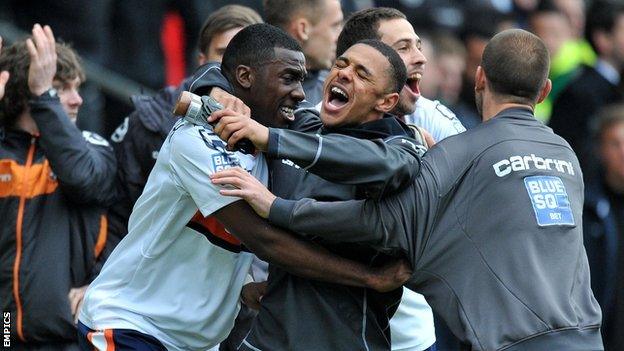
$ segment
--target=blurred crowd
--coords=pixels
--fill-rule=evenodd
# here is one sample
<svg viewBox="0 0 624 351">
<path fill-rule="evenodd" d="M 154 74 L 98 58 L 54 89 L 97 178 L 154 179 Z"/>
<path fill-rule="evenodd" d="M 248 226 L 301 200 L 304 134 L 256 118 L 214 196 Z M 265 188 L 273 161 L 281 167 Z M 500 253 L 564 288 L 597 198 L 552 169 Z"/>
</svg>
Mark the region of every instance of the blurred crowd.
<svg viewBox="0 0 624 351">
<path fill-rule="evenodd" d="M 624 326 L 624 106 L 621 73 L 624 68 L 624 5 L 612 0 L 342 0 L 343 18 L 360 9 L 376 6 L 396 8 L 405 14 L 421 40 L 426 69 L 420 78 L 419 94 L 451 110 L 467 130 L 482 123 L 475 104 L 474 79 L 486 44 L 495 33 L 508 28 L 523 28 L 542 38 L 550 53 L 552 92 L 536 109 L 536 117 L 566 139 L 578 156 L 584 173 L 585 186 L 584 239 L 591 270 L 592 288 L 603 312 L 603 333 L 606 348 L 614 351 L 624 347 L 624 335 L 617 331 Z M 124 179 L 125 185 L 113 184 L 103 179 L 114 173 L 108 165 L 89 169 L 94 181 L 79 185 L 102 193 L 92 199 L 58 199 L 70 215 L 68 222 L 87 226 L 94 223 L 89 244 L 78 244 L 68 239 L 67 247 L 83 246 L 81 250 L 94 250 L 95 254 L 84 252 L 85 257 L 72 257 L 72 264 L 81 264 L 85 260 L 95 260 L 109 252 L 123 234 L 129 212 L 142 190 L 161 143 L 174 123 L 167 114 L 146 124 L 146 129 L 134 135 L 126 117 L 159 114 L 171 107 L 178 93 L 188 87 L 188 79 L 198 66 L 209 61 L 219 61 L 224 49 L 231 37 L 244 26 L 262 21 L 256 14 L 243 14 L 247 22 L 209 34 L 204 33 L 206 19 L 224 5 L 239 4 L 250 8 L 266 19 L 261 0 L 89 0 L 7 0 L 0 3 L 0 20 L 30 33 L 34 23 L 49 24 L 58 40 L 70 44 L 89 67 L 105 67 L 152 90 L 170 89 L 159 92 L 156 100 L 138 96 L 122 101 L 105 92 L 87 76 L 80 89 L 81 102 L 75 102 L 79 129 L 100 133 L 91 135 L 90 145 L 116 144 L 117 180 Z M 72 267 L 72 278 L 63 283 L 77 289 L 89 284 L 100 264 Z M 313 61 L 316 48 L 303 45 L 309 66 L 307 71 L 314 81 L 323 81 L 326 65 L 321 54 Z M 328 32 L 334 49 L 342 21 L 327 23 L 311 35 L 320 38 Z M 112 202 L 105 192 L 122 185 L 125 198 L 110 208 Z M 444 335 L 444 326 L 439 326 L 438 341 L 440 350 L 445 342 L 453 346 L 452 335 Z M 76 314 L 79 290 L 72 290 L 72 313 Z M 0 296 L 4 303 L 17 294 L 13 289 L 3 289 L 8 296 Z M 143 158 L 129 159 L 136 149 L 146 150 Z M 135 143 L 121 142 L 129 128 Z M 86 167 L 84 163 L 67 163 L 61 167 Z M 202 39 L 202 35 L 224 41 L 219 44 Z M 2 31 L 4 51 L 11 44 Z M 314 101 L 313 87 L 305 92 Z M 55 334 L 56 330 L 47 330 L 41 337 Z M 102 215 L 108 207 L 112 220 Z M 74 206 L 86 212 L 77 216 Z M 112 231 L 106 239 L 103 226 Z M 63 158 L 72 154 L 60 149 Z M 81 207 L 84 200 L 94 207 Z M 3 277 L 2 284 L 11 284 Z M 11 270 L 12 264 L 2 269 Z"/>
</svg>

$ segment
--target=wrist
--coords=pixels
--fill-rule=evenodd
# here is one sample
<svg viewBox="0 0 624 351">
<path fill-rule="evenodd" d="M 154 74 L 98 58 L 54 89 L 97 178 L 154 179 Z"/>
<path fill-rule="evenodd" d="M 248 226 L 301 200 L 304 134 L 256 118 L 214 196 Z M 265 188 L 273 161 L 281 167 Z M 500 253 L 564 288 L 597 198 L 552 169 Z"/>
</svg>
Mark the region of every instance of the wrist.
<svg viewBox="0 0 624 351">
<path fill-rule="evenodd" d="M 257 133 L 252 142 L 253 142 L 255 147 L 259 150 L 265 153 L 268 149 L 269 131 L 268 127 L 260 126 Z"/>
<path fill-rule="evenodd" d="M 50 86 L 39 88 L 31 88 L 30 91 L 34 98 L 42 97 L 57 97 L 57 91 L 50 84 Z"/>
</svg>

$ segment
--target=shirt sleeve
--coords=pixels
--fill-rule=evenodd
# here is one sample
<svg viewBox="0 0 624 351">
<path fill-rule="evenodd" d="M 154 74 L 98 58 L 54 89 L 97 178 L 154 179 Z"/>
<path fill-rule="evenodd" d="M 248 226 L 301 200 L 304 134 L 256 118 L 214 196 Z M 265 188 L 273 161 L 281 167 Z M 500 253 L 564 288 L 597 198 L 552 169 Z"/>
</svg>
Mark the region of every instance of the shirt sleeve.
<svg viewBox="0 0 624 351">
<path fill-rule="evenodd" d="M 108 206 L 114 201 L 115 192 L 114 183 L 117 165 L 112 148 L 106 140 L 97 134 L 86 131 L 81 132 L 65 113 L 58 97 L 36 97 L 29 101 L 30 112 L 40 132 L 40 144 L 43 151 L 59 181 L 60 187 L 64 194 L 71 201 L 75 203 Z"/>
<path fill-rule="evenodd" d="M 331 202 L 324 202 L 311 199 L 292 200 L 276 199 L 270 210 L 269 221 L 277 225 L 291 230 L 295 233 L 320 237 L 330 242 L 355 242 L 369 245 L 381 251 L 403 251 L 416 261 L 421 255 L 429 233 L 431 232 L 440 200 L 436 177 L 432 173 L 433 169 L 427 167 L 411 186 L 398 194 L 377 200 L 355 200 Z"/>
<path fill-rule="evenodd" d="M 174 180 L 182 190 L 192 198 L 203 216 L 208 216 L 219 209 L 241 199 L 234 197 L 223 196 L 219 193 L 220 187 L 211 182 L 210 175 L 220 170 L 241 165 L 236 153 L 226 151 L 216 143 L 210 136 L 211 132 L 196 126 L 183 126 L 183 130 L 171 136 L 171 147 L 170 164 Z"/>
<path fill-rule="evenodd" d="M 345 184 L 364 186 L 366 198 L 378 198 L 394 192 L 405 187 L 411 183 L 418 173 L 420 168 L 420 156 L 413 140 L 402 136 L 387 142 L 381 139 L 367 140 L 336 134 L 313 134 L 281 129 L 269 128 L 269 134 L 268 153 L 269 157 L 288 159 L 303 168 L 329 181 Z"/>
</svg>

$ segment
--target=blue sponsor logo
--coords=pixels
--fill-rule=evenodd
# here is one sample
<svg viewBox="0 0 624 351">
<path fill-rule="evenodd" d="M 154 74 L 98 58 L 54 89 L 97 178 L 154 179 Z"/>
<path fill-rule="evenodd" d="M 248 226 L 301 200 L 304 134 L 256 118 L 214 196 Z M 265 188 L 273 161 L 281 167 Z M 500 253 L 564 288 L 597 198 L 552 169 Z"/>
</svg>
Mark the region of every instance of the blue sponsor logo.
<svg viewBox="0 0 624 351">
<path fill-rule="evenodd" d="M 549 176 L 532 176 L 524 178 L 525 186 L 532 203 L 536 218 L 537 224 L 540 226 L 565 225 L 575 225 L 571 207 L 563 181 L 559 177 Z"/>
<path fill-rule="evenodd" d="M 238 162 L 227 154 L 226 153 L 222 153 L 220 154 L 216 154 L 212 155 L 212 162 L 215 172 L 221 171 L 225 169 L 233 167 L 238 166 Z"/>
</svg>

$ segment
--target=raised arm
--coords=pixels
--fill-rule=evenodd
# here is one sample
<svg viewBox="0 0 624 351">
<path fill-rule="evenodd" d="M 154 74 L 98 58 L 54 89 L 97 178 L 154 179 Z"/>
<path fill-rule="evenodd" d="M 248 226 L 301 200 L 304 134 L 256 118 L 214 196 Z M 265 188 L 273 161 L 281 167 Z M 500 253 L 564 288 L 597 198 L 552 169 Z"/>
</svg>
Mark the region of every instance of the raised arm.
<svg viewBox="0 0 624 351">
<path fill-rule="evenodd" d="M 73 124 L 65 111 L 58 97 L 47 96 L 42 94 L 52 88 L 57 65 L 57 59 L 54 36 L 50 28 L 35 25 L 33 32 L 33 38 L 26 41 L 30 57 L 29 75 L 28 80 L 29 90 L 35 97 L 29 101 L 30 114 L 35 122 L 40 133 L 40 143 L 53 171 L 58 178 L 63 193 L 74 202 L 83 203 L 96 203 L 102 205 L 108 205 L 114 196 L 114 177 L 116 170 L 116 163 L 112 149 L 108 144 L 106 140 L 94 133 L 82 132 Z"/>
<path fill-rule="evenodd" d="M 242 201 L 237 201 L 214 213 L 215 217 L 233 234 L 261 259 L 277 265 L 293 274 L 307 278 L 345 285 L 370 288 L 380 291 L 389 291 L 399 286 L 410 277 L 411 272 L 407 264 L 403 261 L 379 268 L 371 268 L 359 263 L 338 256 L 313 243 L 300 239 L 285 231 L 270 225 L 253 212 L 249 205 Z"/>
</svg>

